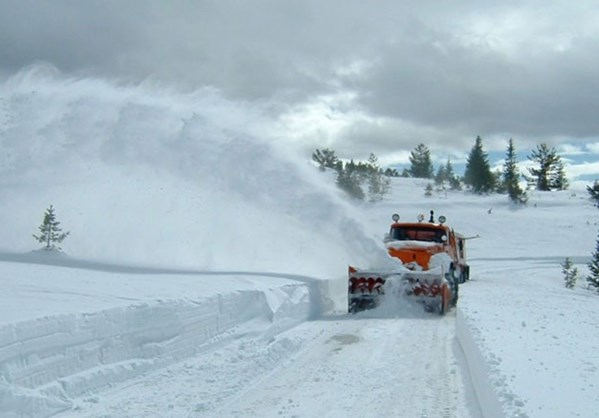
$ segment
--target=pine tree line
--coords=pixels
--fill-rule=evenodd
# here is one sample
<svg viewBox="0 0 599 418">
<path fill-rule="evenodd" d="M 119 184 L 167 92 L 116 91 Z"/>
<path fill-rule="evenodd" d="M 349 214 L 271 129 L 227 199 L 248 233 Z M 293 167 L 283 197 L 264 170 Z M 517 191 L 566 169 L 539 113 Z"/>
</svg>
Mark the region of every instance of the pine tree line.
<svg viewBox="0 0 599 418">
<path fill-rule="evenodd" d="M 435 172 L 432 161 L 430 149 L 423 143 L 418 144 L 411 152 L 409 157 L 410 167 L 404 169 L 400 176 L 434 180 L 438 189 L 461 190 L 463 185 L 476 194 L 496 193 L 506 193 L 511 201 L 518 204 L 525 204 L 528 198 L 526 193 L 520 185 L 520 180 L 524 179 L 529 188 L 541 191 L 564 190 L 569 187 L 563 163 L 555 148 L 543 143 L 537 146 L 527 158 L 536 165 L 528 168 L 528 175 L 520 173 L 513 138 L 509 140 L 502 170 L 492 172 L 487 153 L 484 148 L 482 138 L 477 136 L 468 156 L 464 176 L 460 177 L 455 174 L 450 159 Z M 342 162 L 331 149 L 316 150 L 312 156 L 313 160 L 318 163 L 322 170 L 329 168 L 338 172 L 337 185 L 353 197 L 364 200 L 367 196 L 362 187 L 367 181 L 369 200 L 380 200 L 384 194 L 388 192 L 388 182 L 382 176 L 390 177 L 399 175 L 396 169 L 387 169 L 383 171 L 376 162 L 376 158 L 372 153 L 368 162 Z M 594 187 L 595 198 L 599 203 L 599 182 Z"/>
<path fill-rule="evenodd" d="M 368 200 L 373 202 L 382 200 L 386 194 L 390 192 L 390 177 L 399 175 L 395 169 L 388 169 L 384 170 L 379 166 L 377 157 L 372 152 L 366 162 L 350 160 L 344 163 L 336 156 L 334 151 L 330 149 L 325 149 L 321 150 L 317 149 L 312 155 L 312 160 L 319 164 L 319 168 L 324 171 L 328 168 L 337 172 L 336 185 L 351 197 L 360 200 Z"/>
<path fill-rule="evenodd" d="M 464 176 L 460 178 L 454 174 L 450 159 L 445 166 L 440 166 L 433 177 L 433 166 L 430 151 L 427 146 L 421 143 L 412 151 L 409 158 L 410 166 L 402 171 L 402 176 L 429 179 L 433 179 L 438 187 L 444 190 L 447 186 L 455 190 L 462 189 L 462 184 L 474 193 L 483 194 L 495 192 L 500 193 L 507 193 L 511 201 L 520 204 L 526 203 L 527 199 L 526 193 L 520 185 L 521 178 L 527 183 L 529 188 L 545 191 L 554 190 L 564 190 L 569 187 L 563 163 L 555 148 L 551 148 L 546 144 L 540 144 L 527 158 L 536 165 L 528 169 L 528 175 L 520 173 L 518 166 L 517 156 L 513 139 L 509 140 L 504 163 L 502 169 L 495 172 L 491 170 L 488 155 L 484 148 L 482 138 L 477 136 L 468 156 Z M 597 184 L 597 193 L 599 199 L 599 184 Z"/>
<path fill-rule="evenodd" d="M 527 199 L 526 193 L 520 186 L 521 176 L 527 183 L 529 188 L 541 191 L 560 190 L 566 190 L 569 186 L 562 160 L 555 148 L 551 148 L 546 144 L 540 144 L 527 158 L 536 165 L 528 169 L 528 176 L 519 172 L 516 152 L 513 139 L 509 140 L 502 171 L 495 173 L 491 172 L 487 154 L 484 150 L 480 136 L 478 136 L 468 158 L 463 182 L 475 193 L 487 193 L 494 192 L 507 193 L 511 201 L 520 204 L 526 203 Z"/>
</svg>

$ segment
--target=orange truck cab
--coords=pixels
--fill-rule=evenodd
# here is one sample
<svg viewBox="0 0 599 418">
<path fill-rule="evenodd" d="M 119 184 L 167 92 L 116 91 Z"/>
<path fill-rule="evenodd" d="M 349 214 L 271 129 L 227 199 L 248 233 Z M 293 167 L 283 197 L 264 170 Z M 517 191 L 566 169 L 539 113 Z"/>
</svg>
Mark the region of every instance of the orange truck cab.
<svg viewBox="0 0 599 418">
<path fill-rule="evenodd" d="M 412 270 L 425 271 L 433 268 L 432 262 L 435 262 L 436 255 L 443 254 L 450 259 L 449 270 L 459 283 L 463 283 L 469 279 L 469 267 L 466 263 L 465 244 L 465 238 L 446 225 L 444 217 L 440 217 L 439 223 L 434 223 L 431 211 L 431 220 L 423 223 L 423 216 L 419 216 L 420 222 L 413 223 L 399 222 L 399 216 L 394 215 L 390 231 L 385 238 L 385 243 L 390 256 L 400 259 L 405 266 Z"/>
</svg>

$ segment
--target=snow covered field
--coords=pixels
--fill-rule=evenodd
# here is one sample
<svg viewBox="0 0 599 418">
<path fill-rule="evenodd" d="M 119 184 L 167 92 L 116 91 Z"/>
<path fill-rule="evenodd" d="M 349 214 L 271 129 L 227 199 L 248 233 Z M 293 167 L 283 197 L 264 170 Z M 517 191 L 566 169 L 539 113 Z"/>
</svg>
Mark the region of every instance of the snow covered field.
<svg viewBox="0 0 599 418">
<path fill-rule="evenodd" d="M 215 92 L 205 91 L 188 97 L 145 87 L 127 88 L 96 80 L 66 80 L 51 74 L 25 72 L 1 86 L 0 127 L 0 212 L 3 241 L 0 252 L 0 417 L 307 417 L 311 416 L 500 417 L 594 417 L 599 406 L 598 296 L 586 290 L 582 278 L 574 291 L 564 288 L 560 263 L 569 256 L 584 276 L 599 228 L 599 214 L 583 189 L 533 194 L 526 208 L 513 208 L 505 196 L 474 196 L 464 192 L 440 192 L 424 197 L 425 180 L 394 179 L 392 194 L 379 204 L 348 204 L 325 175 L 276 139 L 285 131 L 266 127 L 262 110 L 239 107 L 235 118 Z M 472 279 L 461 287 L 458 308 L 442 318 L 406 307 L 389 306 L 352 316 L 346 314 L 346 265 L 375 266 L 385 257 L 381 241 L 395 211 L 407 220 L 431 209 L 446 216 L 456 231 L 481 237 L 468 242 Z M 65 255 L 39 253 L 32 237 L 51 203 L 69 236 L 63 243 Z"/>
</svg>

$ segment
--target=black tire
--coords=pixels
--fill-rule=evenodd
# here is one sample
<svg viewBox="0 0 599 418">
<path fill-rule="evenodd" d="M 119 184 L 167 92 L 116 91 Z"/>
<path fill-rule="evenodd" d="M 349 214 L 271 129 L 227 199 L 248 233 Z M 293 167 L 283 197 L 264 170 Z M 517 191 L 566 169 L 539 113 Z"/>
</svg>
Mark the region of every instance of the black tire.
<svg viewBox="0 0 599 418">
<path fill-rule="evenodd" d="M 446 278 L 450 285 L 451 290 L 452 294 L 451 299 L 450 306 L 454 307 L 457 305 L 459 290 L 459 284 L 462 283 L 462 279 L 463 273 L 461 273 L 457 278 L 455 275 L 456 272 L 453 262 L 450 267 L 450 271 L 446 274 Z"/>
<path fill-rule="evenodd" d="M 440 316 L 444 316 L 446 313 L 444 297 L 442 294 L 441 300 L 437 308 L 437 311 Z"/>
<path fill-rule="evenodd" d="M 470 268 L 469 266 L 465 266 L 464 265 L 462 274 L 463 278 L 463 283 L 469 280 L 470 278 Z"/>
<path fill-rule="evenodd" d="M 456 306 L 458 301 L 459 295 L 459 284 L 456 280 L 455 285 L 455 286 L 452 290 L 452 300 L 451 304 L 454 308 Z"/>
</svg>

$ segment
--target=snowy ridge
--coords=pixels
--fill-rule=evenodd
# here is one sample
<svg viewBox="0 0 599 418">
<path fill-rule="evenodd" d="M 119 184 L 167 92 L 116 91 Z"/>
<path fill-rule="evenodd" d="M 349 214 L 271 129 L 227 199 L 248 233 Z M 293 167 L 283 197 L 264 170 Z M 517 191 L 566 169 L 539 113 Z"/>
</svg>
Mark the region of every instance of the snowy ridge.
<svg viewBox="0 0 599 418">
<path fill-rule="evenodd" d="M 0 410 L 3 416 L 47 417 L 72 407 L 71 399 L 97 389 L 138 377 L 142 374 L 184 359 L 207 349 L 212 345 L 248 332 L 248 322 L 256 322 L 261 325 L 255 332 L 275 334 L 289 328 L 306 319 L 310 312 L 309 294 L 305 284 L 297 283 L 278 287 L 267 292 L 246 290 L 195 300 L 176 300 L 139 304 L 87 314 L 74 314 L 54 316 L 2 326 L 0 330 Z"/>
</svg>

